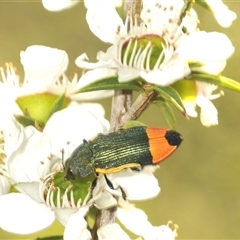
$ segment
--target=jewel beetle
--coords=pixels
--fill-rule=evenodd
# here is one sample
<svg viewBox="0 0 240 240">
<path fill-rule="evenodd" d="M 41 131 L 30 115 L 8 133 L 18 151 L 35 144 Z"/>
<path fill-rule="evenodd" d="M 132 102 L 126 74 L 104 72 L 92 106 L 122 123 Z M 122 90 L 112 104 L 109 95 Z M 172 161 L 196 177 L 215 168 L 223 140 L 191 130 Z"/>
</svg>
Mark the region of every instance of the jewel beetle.
<svg viewBox="0 0 240 240">
<path fill-rule="evenodd" d="M 148 165 L 156 165 L 165 159 L 175 151 L 182 142 L 182 138 L 180 134 L 173 130 L 161 128 L 142 126 L 134 126 L 134 127 L 123 129 L 104 135 L 105 134 L 100 134 L 88 141 L 84 140 L 82 144 L 76 148 L 69 158 L 65 161 L 65 169 L 66 179 L 84 178 L 93 175 L 97 175 L 98 173 L 107 174 L 121 171 L 127 168 L 140 169 Z"/>
</svg>

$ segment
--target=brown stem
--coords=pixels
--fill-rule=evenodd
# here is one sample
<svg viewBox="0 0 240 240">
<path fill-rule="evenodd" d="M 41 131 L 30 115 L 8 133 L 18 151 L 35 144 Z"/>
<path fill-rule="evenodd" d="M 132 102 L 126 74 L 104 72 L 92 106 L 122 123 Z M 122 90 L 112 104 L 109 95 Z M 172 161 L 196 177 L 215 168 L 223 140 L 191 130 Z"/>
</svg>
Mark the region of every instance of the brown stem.
<svg viewBox="0 0 240 240">
<path fill-rule="evenodd" d="M 111 116 L 110 127 L 110 132 L 114 132 L 119 129 L 122 125 L 122 117 L 130 110 L 132 101 L 132 91 L 128 90 L 115 90 L 115 93 L 112 102 Z"/>
<path fill-rule="evenodd" d="M 138 103 L 132 105 L 132 91 L 126 90 L 116 90 L 112 102 L 112 106 L 110 126 L 110 132 L 116 131 L 128 120 L 132 119 L 136 119 L 146 107 L 151 99 L 149 99 L 149 95 L 144 101 L 139 100 L 135 101 Z M 92 232 L 93 240 L 98 239 L 97 234 L 97 229 L 110 223 L 114 223 L 115 222 L 117 207 L 113 207 L 108 209 L 102 210 L 97 214 L 95 224 Z M 134 15 L 135 20 L 139 21 L 140 12 L 141 12 L 142 0 L 131 0 L 127 1 L 124 1 L 124 9 L 125 15 L 128 14 L 130 9 L 133 17 Z"/>
<path fill-rule="evenodd" d="M 110 129 L 111 132 L 115 131 L 121 127 L 129 120 L 133 120 L 137 118 L 146 108 L 154 97 L 155 96 L 154 92 L 150 92 L 147 96 L 143 96 L 139 95 L 139 96 L 131 107 L 132 96 L 132 92 L 124 90 L 123 91 L 119 90 L 115 90 L 115 94 L 113 98 L 112 105 L 112 111 Z M 115 222 L 117 207 L 113 207 L 111 208 L 99 211 L 97 215 L 94 228 L 92 232 L 93 239 L 98 239 L 96 232 L 98 228 L 107 224 Z"/>
<path fill-rule="evenodd" d="M 138 118 L 141 114 L 147 107 L 151 101 L 155 96 L 155 93 L 153 92 L 151 92 L 146 96 L 139 95 L 135 102 L 134 103 L 129 110 L 129 111 L 124 114 L 121 119 L 122 125 L 128 121 L 130 120 L 134 120 Z"/>
<path fill-rule="evenodd" d="M 115 90 L 115 93 L 112 102 L 111 120 L 110 123 L 110 132 L 113 132 L 117 130 L 122 126 L 122 122 L 121 120 L 123 115 L 125 115 L 129 110 L 131 106 L 132 98 L 132 91 L 126 90 Z M 117 208 L 116 206 L 111 208 L 99 211 L 96 217 L 94 226 L 92 230 L 92 238 L 95 240 L 99 239 L 98 238 L 97 233 L 97 229 L 110 223 L 114 223 L 116 218 L 116 214 Z"/>
</svg>

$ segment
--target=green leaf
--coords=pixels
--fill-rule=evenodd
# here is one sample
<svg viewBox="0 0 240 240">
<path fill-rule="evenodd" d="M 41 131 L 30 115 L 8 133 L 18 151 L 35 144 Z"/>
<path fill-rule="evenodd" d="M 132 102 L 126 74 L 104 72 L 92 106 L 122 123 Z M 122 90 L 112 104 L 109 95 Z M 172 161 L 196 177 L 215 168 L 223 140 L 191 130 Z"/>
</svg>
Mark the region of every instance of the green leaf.
<svg viewBox="0 0 240 240">
<path fill-rule="evenodd" d="M 188 64 L 190 68 L 198 67 L 202 67 L 204 64 L 202 62 L 196 61 L 188 61 Z"/>
<path fill-rule="evenodd" d="M 35 126 L 36 120 L 33 119 L 33 118 L 23 115 L 16 115 L 14 116 L 17 121 L 24 127 L 31 126 L 29 125 L 34 126 Z"/>
<path fill-rule="evenodd" d="M 209 5 L 207 4 L 206 0 L 195 0 L 196 3 L 205 9 L 211 12 L 213 12 Z"/>
<path fill-rule="evenodd" d="M 186 116 L 186 112 L 182 102 L 182 100 L 177 91 L 173 88 L 169 86 L 165 87 L 155 86 L 153 86 L 153 88 L 158 94 L 159 92 L 159 97 L 161 97 L 170 102 L 179 110 Z"/>
<path fill-rule="evenodd" d="M 61 95 L 56 99 L 48 113 L 47 119 L 45 120 L 47 120 L 56 112 L 63 109 L 64 108 L 65 100 L 65 93 Z"/>
<path fill-rule="evenodd" d="M 234 80 L 223 76 L 213 75 L 205 73 L 197 72 L 192 72 L 192 73 L 189 77 L 193 80 L 200 81 L 204 82 L 221 86 L 225 88 L 230 89 L 235 91 L 240 92 L 240 83 Z"/>
<path fill-rule="evenodd" d="M 117 89 L 122 90 L 130 90 L 137 91 L 143 93 L 144 93 L 144 90 L 143 90 L 141 81 L 137 80 L 133 80 L 128 82 L 120 83 L 118 82 L 118 78 L 117 76 L 115 77 L 106 78 L 90 84 L 76 91 L 76 93 L 80 93 L 92 91 L 103 90 L 113 90 Z"/>
<path fill-rule="evenodd" d="M 123 128 L 126 129 L 127 129 L 140 126 L 146 126 L 146 125 L 138 121 L 133 120 L 129 120 L 131 121 L 127 121 L 124 125 Z"/>
<path fill-rule="evenodd" d="M 174 114 L 171 108 L 168 103 L 164 100 L 158 100 L 154 101 L 154 102 L 161 111 L 163 114 L 168 124 L 168 125 L 170 128 L 175 130 L 176 128 L 176 119 Z"/>
</svg>

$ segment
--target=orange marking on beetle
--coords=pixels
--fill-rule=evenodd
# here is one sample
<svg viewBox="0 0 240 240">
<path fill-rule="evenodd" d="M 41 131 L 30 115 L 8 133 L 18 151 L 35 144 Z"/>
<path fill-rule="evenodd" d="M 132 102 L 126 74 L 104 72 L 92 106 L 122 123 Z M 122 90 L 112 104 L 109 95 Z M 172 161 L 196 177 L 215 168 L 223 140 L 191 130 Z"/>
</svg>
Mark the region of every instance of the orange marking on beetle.
<svg viewBox="0 0 240 240">
<path fill-rule="evenodd" d="M 152 157 L 152 162 L 153 164 L 157 164 L 165 159 L 170 155 L 176 150 L 177 146 L 173 146 L 168 143 L 168 141 L 165 136 L 168 130 L 169 129 L 153 128 L 147 127 L 146 130 L 147 136 L 148 134 L 149 143 L 149 147 Z"/>
</svg>

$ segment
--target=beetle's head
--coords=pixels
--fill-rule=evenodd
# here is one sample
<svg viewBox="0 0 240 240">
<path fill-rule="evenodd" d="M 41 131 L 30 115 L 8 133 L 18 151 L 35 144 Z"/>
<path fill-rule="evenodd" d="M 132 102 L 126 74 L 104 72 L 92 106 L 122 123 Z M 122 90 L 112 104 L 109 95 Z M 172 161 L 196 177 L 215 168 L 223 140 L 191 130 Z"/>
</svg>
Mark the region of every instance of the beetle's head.
<svg viewBox="0 0 240 240">
<path fill-rule="evenodd" d="M 65 162 L 64 171 L 65 169 L 65 178 L 68 180 L 74 180 L 75 178 L 75 177 L 71 169 L 70 163 L 70 159 L 68 158 Z"/>
</svg>

